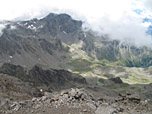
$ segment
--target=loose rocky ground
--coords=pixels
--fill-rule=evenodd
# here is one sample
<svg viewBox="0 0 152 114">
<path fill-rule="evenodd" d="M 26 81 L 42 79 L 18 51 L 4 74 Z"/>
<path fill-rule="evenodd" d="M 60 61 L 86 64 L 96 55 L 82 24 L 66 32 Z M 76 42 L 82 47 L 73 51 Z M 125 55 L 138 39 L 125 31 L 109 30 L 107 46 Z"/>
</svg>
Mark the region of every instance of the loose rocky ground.
<svg viewBox="0 0 152 114">
<path fill-rule="evenodd" d="M 138 95 L 134 94 L 127 93 L 125 94 L 118 94 L 118 96 L 114 98 L 112 96 L 107 99 L 102 96 L 100 96 L 102 92 L 98 93 L 99 92 L 97 90 L 96 92 L 90 89 L 86 88 L 70 88 L 72 89 L 63 90 L 59 92 L 51 92 L 53 93 L 47 92 L 43 92 L 42 90 L 43 95 L 42 97 L 36 98 L 32 98 L 31 100 L 27 100 L 16 102 L 8 102 L 7 109 L 1 111 L 2 114 L 151 114 L 152 110 L 152 107 L 146 102 L 141 101 L 140 97 Z M 99 96 L 97 98 L 97 93 Z"/>
<path fill-rule="evenodd" d="M 142 85 L 143 84 L 134 85 L 130 85 L 123 82 L 120 77 L 113 78 L 107 79 L 102 79 L 92 78 L 92 79 L 100 82 L 93 84 L 88 83 L 88 80 L 91 80 L 91 78 L 87 80 L 80 75 L 75 74 L 65 70 L 45 69 L 38 66 L 34 66 L 30 71 L 18 65 L 4 64 L 0 69 L 0 114 L 151 114 L 152 110 L 152 96 L 151 91 L 152 84 L 148 84 Z"/>
</svg>

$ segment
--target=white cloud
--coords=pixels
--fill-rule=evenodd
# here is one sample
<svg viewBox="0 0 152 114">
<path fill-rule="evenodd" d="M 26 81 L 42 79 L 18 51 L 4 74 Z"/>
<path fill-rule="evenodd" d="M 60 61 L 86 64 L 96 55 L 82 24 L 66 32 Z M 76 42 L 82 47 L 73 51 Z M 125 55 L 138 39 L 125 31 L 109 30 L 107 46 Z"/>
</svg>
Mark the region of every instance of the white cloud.
<svg viewBox="0 0 152 114">
<path fill-rule="evenodd" d="M 147 26 L 151 23 L 147 23 L 143 24 L 142 20 L 145 16 L 148 17 L 151 13 L 152 12 L 148 9 L 152 9 L 152 1 L 150 0 L 74 0 L 76 1 L 68 0 L 16 0 L 3 0 L 5 1 L 1 1 L 0 14 L 0 20 L 25 20 L 30 19 L 36 17 L 42 17 L 46 15 L 51 12 L 60 13 L 67 13 L 71 15 L 72 15 L 72 17 L 76 19 L 80 19 L 84 21 L 88 24 L 95 30 L 99 31 L 101 33 L 109 34 L 113 39 L 128 40 L 135 42 L 139 45 L 145 45 L 149 44 L 149 46 L 152 42 L 151 37 L 146 35 L 145 33 L 147 29 Z M 134 9 L 139 9 L 144 10 L 141 15 L 136 14 L 133 10 Z"/>
<path fill-rule="evenodd" d="M 152 12 L 152 0 L 139 0 L 144 2 L 143 6 L 144 5 L 145 5 L 147 9 L 151 10 Z"/>
<path fill-rule="evenodd" d="M 69 0 L 21 0 L 23 1 L 17 0 L 12 0 L 14 1 L 7 0 L 3 0 L 5 1 L 1 1 L 0 14 L 0 19 L 9 19 L 7 20 L 18 18 L 24 16 L 25 18 L 25 19 L 30 17 L 32 18 L 36 16 L 46 15 L 48 12 L 52 11 L 67 12 L 71 11 L 71 13 L 75 12 L 77 15 L 79 14 L 81 18 L 81 14 L 82 15 L 90 21 L 92 21 L 96 20 L 96 19 L 104 16 L 105 14 L 110 16 L 111 18 L 116 19 L 120 17 L 125 10 L 130 10 L 130 5 L 133 0 L 124 0 L 126 1 L 118 0 L 79 0 L 75 1 Z"/>
</svg>

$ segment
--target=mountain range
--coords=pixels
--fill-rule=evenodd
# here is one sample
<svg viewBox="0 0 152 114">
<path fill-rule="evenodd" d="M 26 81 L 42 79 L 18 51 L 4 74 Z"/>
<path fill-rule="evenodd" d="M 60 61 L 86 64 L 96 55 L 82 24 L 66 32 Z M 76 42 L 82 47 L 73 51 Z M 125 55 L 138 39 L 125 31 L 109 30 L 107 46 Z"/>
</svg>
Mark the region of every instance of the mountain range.
<svg viewBox="0 0 152 114">
<path fill-rule="evenodd" d="M 79 60 L 77 59 L 82 59 L 101 62 L 106 60 L 114 63 L 118 63 L 121 65 L 129 67 L 148 67 L 152 65 L 151 60 L 152 60 L 151 49 L 145 46 L 143 47 L 138 47 L 132 44 L 128 44 L 117 40 L 111 40 L 108 36 L 104 35 L 100 36 L 96 35 L 96 33 L 90 30 L 84 31 L 82 27 L 82 21 L 72 19 L 69 15 L 65 14 L 56 14 L 50 13 L 49 15 L 41 19 L 34 19 L 27 21 L 20 21 L 14 22 L 8 21 L 2 22 L 5 26 L 2 32 L 3 32 L 0 38 L 0 62 L 1 66 L 5 62 L 14 64 L 21 65 L 28 68 L 38 64 L 48 67 L 58 68 L 61 66 L 65 66 L 70 61 Z M 77 53 L 78 57 L 74 58 L 75 54 L 72 53 Z M 72 51 L 75 50 L 75 52 Z"/>
<path fill-rule="evenodd" d="M 151 77 L 152 72 L 151 68 L 152 64 L 152 51 L 151 47 L 144 46 L 140 47 L 133 44 L 112 39 L 107 35 L 99 35 L 94 31 L 90 29 L 86 30 L 82 27 L 83 23 L 81 20 L 77 20 L 73 19 L 70 15 L 66 14 L 59 14 L 50 13 L 46 17 L 39 19 L 35 19 L 24 21 L 4 21 L 0 22 L 2 24 L 6 26 L 2 31 L 0 38 L 0 77 L 3 81 L 0 81 L 0 87 L 2 88 L 0 92 L 3 98 L 8 98 L 9 96 L 13 96 L 12 100 L 18 100 L 21 98 L 28 99 L 34 97 L 41 97 L 45 94 L 41 90 L 52 92 L 70 88 L 75 87 L 79 88 L 83 87 L 90 91 L 95 91 L 92 93 L 103 95 L 104 99 L 109 99 L 104 96 L 109 95 L 110 99 L 114 99 L 113 96 L 118 96 L 120 92 L 131 95 L 133 91 L 134 92 L 140 95 L 141 99 L 137 99 L 134 96 L 133 98 L 138 105 L 137 101 L 145 99 L 152 99 L 151 91 L 152 75 Z M 125 96 L 119 95 L 124 99 L 128 100 L 129 98 Z M 74 99 L 78 99 L 74 95 Z M 99 108 L 98 104 L 96 107 Z M 1 103 L 3 101 L 0 99 Z M 14 89 L 16 86 L 16 90 Z"/>
</svg>

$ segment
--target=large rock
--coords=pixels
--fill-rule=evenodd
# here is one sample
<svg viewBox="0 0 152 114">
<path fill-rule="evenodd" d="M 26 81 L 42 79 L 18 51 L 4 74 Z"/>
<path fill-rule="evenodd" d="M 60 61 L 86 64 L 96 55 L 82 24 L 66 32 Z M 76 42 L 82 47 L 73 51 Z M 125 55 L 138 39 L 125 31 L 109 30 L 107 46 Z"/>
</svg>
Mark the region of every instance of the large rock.
<svg viewBox="0 0 152 114">
<path fill-rule="evenodd" d="M 117 78 L 111 78 L 110 80 L 117 84 L 119 84 L 123 83 L 123 82 L 120 77 L 115 77 Z"/>
<path fill-rule="evenodd" d="M 117 110 L 114 108 L 110 106 L 104 105 L 100 105 L 95 112 L 95 114 L 115 114 L 113 113 L 117 114 Z"/>
</svg>

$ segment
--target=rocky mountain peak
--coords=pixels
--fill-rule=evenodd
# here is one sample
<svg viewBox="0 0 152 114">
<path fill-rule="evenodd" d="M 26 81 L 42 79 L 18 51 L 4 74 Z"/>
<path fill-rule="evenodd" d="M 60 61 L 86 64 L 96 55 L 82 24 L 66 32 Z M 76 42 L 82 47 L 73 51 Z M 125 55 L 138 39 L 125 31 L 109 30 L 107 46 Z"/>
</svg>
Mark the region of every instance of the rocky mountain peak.
<svg viewBox="0 0 152 114">
<path fill-rule="evenodd" d="M 82 23 L 81 21 L 78 21 L 71 18 L 72 17 L 66 14 L 61 14 L 57 15 L 57 14 L 50 13 L 49 15 L 44 18 L 39 21 L 41 21 L 45 22 L 47 24 L 48 28 L 52 34 L 53 32 L 55 36 L 57 34 L 56 32 L 58 31 L 66 33 L 72 33 L 80 29 L 81 29 Z M 51 31 L 51 29 L 57 30 L 55 31 Z"/>
</svg>

